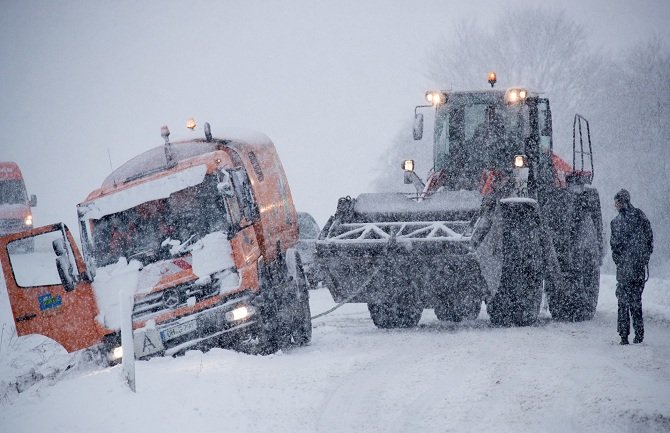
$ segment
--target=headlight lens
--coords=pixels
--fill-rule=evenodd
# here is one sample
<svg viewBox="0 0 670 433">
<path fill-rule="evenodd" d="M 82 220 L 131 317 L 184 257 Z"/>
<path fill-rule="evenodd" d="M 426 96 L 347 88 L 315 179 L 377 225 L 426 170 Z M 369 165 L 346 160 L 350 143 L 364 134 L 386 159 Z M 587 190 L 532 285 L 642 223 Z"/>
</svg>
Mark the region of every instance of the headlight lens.
<svg viewBox="0 0 670 433">
<path fill-rule="evenodd" d="M 443 93 L 439 91 L 430 91 L 426 92 L 426 98 L 427 102 L 433 105 L 437 105 L 446 102 L 446 95 Z"/>
<path fill-rule="evenodd" d="M 32 226 L 33 222 L 33 218 L 31 214 L 30 214 L 25 217 L 24 224 L 27 226 Z"/>
<path fill-rule="evenodd" d="M 506 91 L 506 101 L 511 104 L 515 104 L 524 101 L 528 96 L 528 91 L 525 89 L 517 88 L 513 88 Z"/>
<path fill-rule="evenodd" d="M 240 306 L 226 313 L 225 314 L 225 319 L 230 322 L 242 320 L 247 318 L 254 314 L 255 311 L 253 307 L 245 306 Z"/>
<path fill-rule="evenodd" d="M 113 361 L 120 359 L 123 355 L 123 350 L 121 346 L 119 346 L 115 348 L 110 352 L 110 360 Z"/>
<path fill-rule="evenodd" d="M 414 171 L 414 160 L 405 160 L 402 165 L 402 168 L 406 171 Z"/>
</svg>

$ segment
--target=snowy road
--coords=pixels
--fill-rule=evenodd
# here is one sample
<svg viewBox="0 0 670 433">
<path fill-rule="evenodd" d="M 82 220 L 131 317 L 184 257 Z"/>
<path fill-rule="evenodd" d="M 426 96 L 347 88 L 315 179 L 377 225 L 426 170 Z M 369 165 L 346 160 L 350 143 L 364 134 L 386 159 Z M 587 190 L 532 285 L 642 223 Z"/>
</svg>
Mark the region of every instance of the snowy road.
<svg viewBox="0 0 670 433">
<path fill-rule="evenodd" d="M 137 364 L 137 394 L 133 394 L 122 384 L 119 367 L 70 371 L 56 381 L 43 381 L 23 393 L 7 395 L 0 403 L 0 430 L 10 432 L 109 432 L 130 431 L 163 432 L 395 432 L 657 432 L 670 431 L 670 288 L 667 280 L 650 280 L 645 293 L 646 337 L 644 344 L 619 347 L 616 332 L 616 306 L 613 277 L 603 276 L 598 314 L 593 321 L 574 324 L 554 322 L 544 316 L 536 326 L 521 328 L 491 328 L 484 312 L 477 320 L 461 324 L 439 323 L 431 311 L 425 311 L 419 329 L 383 331 L 374 327 L 363 304 L 348 305 L 314 322 L 313 344 L 264 358 L 217 349 L 204 353 L 193 351 L 180 358 L 161 358 Z M 333 305 L 327 290 L 312 291 L 312 313 L 321 312 Z"/>
</svg>

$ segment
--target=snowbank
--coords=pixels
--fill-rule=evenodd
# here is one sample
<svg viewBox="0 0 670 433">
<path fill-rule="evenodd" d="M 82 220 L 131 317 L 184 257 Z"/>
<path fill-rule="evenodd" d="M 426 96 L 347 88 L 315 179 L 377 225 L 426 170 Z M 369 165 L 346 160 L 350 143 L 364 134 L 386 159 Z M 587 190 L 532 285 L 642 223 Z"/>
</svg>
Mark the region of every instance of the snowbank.
<svg viewBox="0 0 670 433">
<path fill-rule="evenodd" d="M 21 393 L 8 394 L 0 404 L 0 423 L 7 432 L 129 431 L 198 432 L 240 431 L 287 432 L 461 432 L 465 431 L 526 432 L 662 432 L 670 430 L 670 311 L 667 280 L 650 280 L 644 297 L 647 331 L 645 344 L 620 347 L 616 333 L 616 301 L 612 276 L 604 274 L 597 314 L 592 321 L 580 323 L 555 323 L 543 315 L 536 326 L 520 328 L 490 328 L 484 310 L 476 320 L 459 324 L 438 322 L 431 310 L 425 311 L 418 329 L 381 331 L 373 326 L 364 304 L 350 304 L 314 322 L 313 344 L 265 357 L 214 349 L 206 353 L 191 351 L 179 358 L 158 358 L 137 363 L 137 395 L 130 392 L 121 379 L 120 367 L 79 371 L 60 376 L 60 380 L 42 381 Z M 334 304 L 326 289 L 310 291 L 312 314 L 318 314 Z M 7 381 L 14 372 L 2 364 L 0 378 Z M 36 353 L 27 351 L 22 355 L 36 364 L 41 362 Z"/>
</svg>

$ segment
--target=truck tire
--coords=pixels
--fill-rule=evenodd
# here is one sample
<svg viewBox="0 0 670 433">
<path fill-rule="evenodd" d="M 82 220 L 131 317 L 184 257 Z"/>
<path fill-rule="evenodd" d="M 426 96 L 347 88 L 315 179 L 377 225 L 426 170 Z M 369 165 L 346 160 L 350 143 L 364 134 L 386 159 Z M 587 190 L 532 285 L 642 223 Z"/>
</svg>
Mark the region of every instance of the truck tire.
<svg viewBox="0 0 670 433">
<path fill-rule="evenodd" d="M 545 282 L 549 309 L 552 316 L 555 320 L 572 322 L 590 320 L 594 317 L 598 301 L 600 277 L 600 248 L 595 224 L 592 217 L 588 214 L 581 222 L 577 231 L 576 242 L 573 251 L 573 265 L 570 277 L 565 278 L 567 286 L 564 293 L 560 293 L 549 280 Z"/>
<path fill-rule="evenodd" d="M 256 346 L 254 353 L 262 355 L 268 355 L 277 352 L 282 346 L 281 341 L 282 339 L 277 325 L 278 321 L 277 306 L 275 301 L 269 295 L 263 294 L 256 297 L 255 305 L 258 312 L 258 316 L 256 330 Z"/>
<path fill-rule="evenodd" d="M 421 317 L 423 308 L 419 304 L 412 293 L 404 293 L 392 300 L 378 303 L 368 303 L 368 309 L 373 322 L 377 327 L 383 329 L 416 327 Z"/>
<path fill-rule="evenodd" d="M 290 344 L 299 346 L 303 346 L 310 343 L 312 334 L 311 313 L 309 301 L 309 291 L 301 262 L 299 256 L 296 256 L 296 277 L 290 276 L 294 296 L 291 303 L 285 306 L 292 312 L 292 322 L 290 325 Z"/>
<path fill-rule="evenodd" d="M 491 300 L 487 301 L 487 309 L 491 322 L 495 326 L 526 326 L 535 322 L 539 314 L 542 300 L 541 253 L 539 218 L 536 204 L 532 202 L 515 202 L 501 203 L 503 220 L 502 235 L 502 274 L 499 288 Z"/>
</svg>

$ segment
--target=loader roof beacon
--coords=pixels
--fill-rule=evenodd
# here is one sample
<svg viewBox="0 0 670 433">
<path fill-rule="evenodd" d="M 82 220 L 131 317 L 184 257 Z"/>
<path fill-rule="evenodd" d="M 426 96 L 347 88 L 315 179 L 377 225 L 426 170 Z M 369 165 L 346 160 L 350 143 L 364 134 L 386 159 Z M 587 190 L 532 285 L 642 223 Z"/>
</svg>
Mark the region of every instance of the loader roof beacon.
<svg viewBox="0 0 670 433">
<path fill-rule="evenodd" d="M 582 116 L 576 114 L 573 124 L 573 162 L 572 167 L 554 153 L 549 100 L 522 87 L 495 90 L 496 74 L 487 76 L 492 89 L 477 91 L 430 91 L 426 93 L 427 104 L 415 108 L 414 139 L 421 140 L 423 132 L 423 108 L 434 107 L 433 166 L 425 182 L 414 172 L 414 160 L 404 161 L 405 182 L 415 185 L 416 193 L 368 193 L 340 199 L 335 213 L 326 224 L 317 243 L 317 263 L 336 302 L 367 302 L 372 321 L 380 328 L 417 326 L 424 308 L 433 308 L 439 320 L 456 321 L 476 318 L 484 301 L 492 323 L 499 325 L 528 325 L 537 319 L 544 289 L 552 317 L 558 320 L 579 321 L 593 318 L 598 298 L 600 267 L 603 255 L 602 219 L 598 191 L 591 186 L 594 174 L 589 124 Z"/>
<path fill-rule="evenodd" d="M 308 294 L 301 262 L 295 247 L 298 237 L 297 219 L 286 177 L 273 143 L 264 134 L 233 131 L 214 139 L 209 124 L 204 124 L 204 137 L 172 142 L 167 126 L 161 129 L 164 144 L 144 152 L 117 168 L 77 208 L 82 246 L 81 255 L 68 229 L 60 223 L 0 239 L 0 256 L 19 335 L 34 333 L 47 335 L 71 351 L 94 346 L 102 349 L 109 361 L 115 362 L 123 355 L 120 349 L 118 293 L 121 288 L 134 292 L 133 323 L 136 356 L 140 358 L 163 354 L 172 354 L 211 343 L 230 345 L 257 353 L 270 353 L 287 345 L 305 345 L 312 339 Z M 36 240 L 35 256 L 15 254 L 6 246 L 30 236 Z M 34 282 L 29 271 L 37 259 L 54 268 L 53 273 Z M 188 129 L 196 129 L 195 121 L 189 119 Z"/>
</svg>

